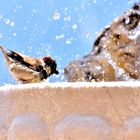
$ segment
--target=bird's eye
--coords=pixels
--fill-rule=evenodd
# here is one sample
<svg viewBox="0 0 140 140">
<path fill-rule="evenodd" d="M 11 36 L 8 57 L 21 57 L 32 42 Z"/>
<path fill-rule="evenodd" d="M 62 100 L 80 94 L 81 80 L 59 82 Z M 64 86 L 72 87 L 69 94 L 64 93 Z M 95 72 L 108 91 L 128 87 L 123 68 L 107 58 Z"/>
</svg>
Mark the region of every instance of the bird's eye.
<svg viewBox="0 0 140 140">
<path fill-rule="evenodd" d="M 125 28 L 129 30 L 132 30 L 137 27 L 138 24 L 140 19 L 140 15 L 137 14 L 137 13 L 133 13 L 127 17 L 122 20 L 124 21 L 122 21 Z"/>
<path fill-rule="evenodd" d="M 121 38 L 120 34 L 114 34 L 113 38 L 114 37 L 116 39 L 120 39 Z"/>
</svg>

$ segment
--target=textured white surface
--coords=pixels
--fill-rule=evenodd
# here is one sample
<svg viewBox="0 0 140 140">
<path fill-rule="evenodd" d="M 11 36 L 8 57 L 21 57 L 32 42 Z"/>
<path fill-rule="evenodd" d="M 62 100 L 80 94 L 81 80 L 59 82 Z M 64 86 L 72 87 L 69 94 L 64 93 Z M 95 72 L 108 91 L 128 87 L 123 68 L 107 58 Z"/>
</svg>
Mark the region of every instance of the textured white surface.
<svg viewBox="0 0 140 140">
<path fill-rule="evenodd" d="M 26 84 L 10 85 L 1 86 L 0 89 L 0 90 L 4 90 L 19 89 L 26 89 L 37 88 L 41 89 L 46 87 L 59 88 L 57 87 L 63 88 L 67 88 L 69 87 L 74 88 L 87 87 L 91 88 L 89 87 L 93 88 L 91 87 L 109 87 L 107 88 L 112 87 L 140 87 L 140 83 L 139 81 L 135 81 L 129 82 L 123 81 L 125 82 L 64 82 L 50 83 L 46 82 L 38 83 Z"/>
<path fill-rule="evenodd" d="M 30 114 L 25 114 L 16 116 L 13 120 L 10 126 L 8 133 L 8 140 L 47 140 L 49 139 L 48 134 L 48 128 L 46 124 L 40 120 L 40 119 L 36 114 L 28 113 Z"/>
<path fill-rule="evenodd" d="M 78 140 L 79 137 L 82 140 L 90 140 L 94 139 L 99 140 L 103 137 L 110 140 L 139 140 L 140 138 L 139 115 L 140 117 L 140 82 L 117 82 L 83 83 L 50 83 L 45 82 L 37 84 L 11 85 L 7 85 L 0 88 L 0 131 L 0 140 L 21 140 L 30 139 L 31 137 L 35 138 L 35 137 L 39 140 L 49 137 L 49 140 L 61 140 L 65 139 Z M 19 133 L 22 131 L 23 133 Z"/>
</svg>

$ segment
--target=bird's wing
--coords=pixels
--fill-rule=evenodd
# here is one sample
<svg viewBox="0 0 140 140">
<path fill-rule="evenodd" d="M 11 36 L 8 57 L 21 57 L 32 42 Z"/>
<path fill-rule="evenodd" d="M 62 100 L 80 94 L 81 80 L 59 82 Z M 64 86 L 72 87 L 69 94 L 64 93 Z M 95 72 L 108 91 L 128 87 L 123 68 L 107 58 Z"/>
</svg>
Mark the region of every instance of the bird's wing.
<svg viewBox="0 0 140 140">
<path fill-rule="evenodd" d="M 35 59 L 31 57 L 27 56 L 21 54 L 10 50 L 10 53 L 8 53 L 8 56 L 12 58 L 14 60 L 22 65 L 23 65 L 35 71 L 37 71 L 38 65 L 41 63 L 39 59 Z"/>
<path fill-rule="evenodd" d="M 0 45 L 0 48 L 2 51 L 6 59 L 8 64 L 10 64 L 10 60 L 13 60 L 11 61 L 21 64 L 19 65 L 23 65 L 31 69 L 36 71 L 36 68 L 40 62 L 39 59 L 35 59 L 31 57 L 23 55 L 17 52 L 11 50 L 7 51 L 2 47 Z"/>
</svg>

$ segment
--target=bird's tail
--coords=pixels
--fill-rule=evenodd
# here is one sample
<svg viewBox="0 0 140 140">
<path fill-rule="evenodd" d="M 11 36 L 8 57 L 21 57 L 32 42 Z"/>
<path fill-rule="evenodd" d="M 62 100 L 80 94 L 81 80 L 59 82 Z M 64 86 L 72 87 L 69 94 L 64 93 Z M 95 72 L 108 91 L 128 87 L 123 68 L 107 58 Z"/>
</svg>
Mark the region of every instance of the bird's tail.
<svg viewBox="0 0 140 140">
<path fill-rule="evenodd" d="M 8 57 L 6 49 L 2 46 L 0 46 L 0 48 L 8 64 L 10 63 L 9 57 Z"/>
<path fill-rule="evenodd" d="M 0 48 L 3 54 L 6 53 L 6 49 L 5 51 L 4 47 L 0 46 Z"/>
</svg>

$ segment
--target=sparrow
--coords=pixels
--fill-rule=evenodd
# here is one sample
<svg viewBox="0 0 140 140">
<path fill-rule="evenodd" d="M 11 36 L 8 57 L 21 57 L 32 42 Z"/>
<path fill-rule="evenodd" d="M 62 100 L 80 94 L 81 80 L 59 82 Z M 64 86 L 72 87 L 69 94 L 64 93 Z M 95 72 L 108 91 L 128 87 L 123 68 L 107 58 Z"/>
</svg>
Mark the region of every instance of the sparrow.
<svg viewBox="0 0 140 140">
<path fill-rule="evenodd" d="M 59 74 L 58 70 L 57 69 L 57 65 L 55 61 L 51 57 L 35 58 L 21 54 L 12 50 L 6 50 L 4 47 L 0 46 L 0 48 L 6 60 L 6 62 L 10 72 L 13 77 L 17 82 L 25 84 L 26 83 L 37 83 L 42 81 L 46 79 L 53 74 Z"/>
<path fill-rule="evenodd" d="M 140 81 L 140 3 L 136 3 L 133 7 L 128 10 L 121 15 L 115 18 L 110 25 L 107 25 L 103 30 L 97 37 L 93 44 L 93 46 L 91 52 L 83 57 L 82 59 L 72 61 L 68 65 L 64 70 L 64 73 L 66 77 L 68 82 L 74 82 L 78 81 L 85 82 L 89 82 L 112 81 Z"/>
</svg>

